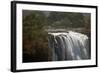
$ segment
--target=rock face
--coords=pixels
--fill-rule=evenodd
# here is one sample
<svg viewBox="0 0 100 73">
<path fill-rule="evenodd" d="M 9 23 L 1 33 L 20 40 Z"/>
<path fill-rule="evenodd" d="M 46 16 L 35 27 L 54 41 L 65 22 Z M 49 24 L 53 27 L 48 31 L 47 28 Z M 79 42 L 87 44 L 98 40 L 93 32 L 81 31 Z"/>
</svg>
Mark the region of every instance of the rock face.
<svg viewBox="0 0 100 73">
<path fill-rule="evenodd" d="M 90 54 L 89 41 L 87 36 L 83 34 L 71 31 L 66 32 L 68 33 L 63 32 L 53 33 L 48 33 L 49 35 L 48 44 L 49 42 L 49 48 L 53 49 L 52 50 L 52 60 L 55 61 L 70 60 L 77 60 L 90 59 Z"/>
</svg>

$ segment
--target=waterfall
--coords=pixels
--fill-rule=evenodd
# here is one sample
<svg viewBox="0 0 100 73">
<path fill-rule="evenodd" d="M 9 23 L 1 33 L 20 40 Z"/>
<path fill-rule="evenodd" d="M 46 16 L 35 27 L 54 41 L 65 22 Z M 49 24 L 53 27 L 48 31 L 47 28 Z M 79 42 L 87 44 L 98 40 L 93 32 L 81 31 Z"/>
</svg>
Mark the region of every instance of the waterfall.
<svg viewBox="0 0 100 73">
<path fill-rule="evenodd" d="M 89 41 L 87 36 L 83 34 L 71 31 L 70 31 L 67 33 L 62 32 L 56 33 L 48 33 L 49 35 L 48 40 L 49 48 L 52 49 L 52 60 L 55 61 L 70 60 L 78 60 L 89 59 L 90 58 L 89 53 L 90 49 L 89 51 Z"/>
</svg>

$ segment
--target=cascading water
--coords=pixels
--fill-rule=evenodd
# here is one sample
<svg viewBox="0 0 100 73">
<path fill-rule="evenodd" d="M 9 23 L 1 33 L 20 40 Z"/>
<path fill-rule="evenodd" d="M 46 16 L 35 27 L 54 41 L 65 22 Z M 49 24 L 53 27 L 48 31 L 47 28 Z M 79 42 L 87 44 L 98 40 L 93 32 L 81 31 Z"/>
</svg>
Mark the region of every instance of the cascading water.
<svg viewBox="0 0 100 73">
<path fill-rule="evenodd" d="M 69 60 L 76 60 L 89 59 L 90 58 L 89 53 L 90 49 L 89 51 L 89 44 L 88 37 L 86 35 L 79 33 L 71 31 L 67 32 L 69 33 L 62 33 L 64 32 L 56 33 L 47 33 L 49 34 L 49 38 L 48 42 L 49 44 L 49 48 L 51 48 L 53 53 L 52 54 L 52 60 L 54 61 Z"/>
</svg>

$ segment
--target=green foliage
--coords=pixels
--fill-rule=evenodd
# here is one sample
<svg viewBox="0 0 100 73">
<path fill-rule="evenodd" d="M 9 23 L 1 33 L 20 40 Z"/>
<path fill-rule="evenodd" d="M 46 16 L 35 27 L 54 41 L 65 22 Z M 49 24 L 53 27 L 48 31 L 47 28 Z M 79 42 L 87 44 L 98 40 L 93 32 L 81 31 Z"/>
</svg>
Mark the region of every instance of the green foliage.
<svg viewBox="0 0 100 73">
<path fill-rule="evenodd" d="M 49 25 L 51 26 L 56 28 L 57 26 L 57 28 L 60 27 L 67 27 L 65 28 L 72 27 L 70 28 L 74 27 L 72 28 L 84 27 L 84 19 L 83 21 L 84 15 L 83 17 L 82 13 L 78 13 L 64 12 L 60 13 L 62 12 L 51 12 L 49 18 L 48 16 L 48 21 L 50 21 Z M 51 24 L 52 25 L 50 25 L 50 24 Z"/>
<path fill-rule="evenodd" d="M 32 56 L 36 56 L 34 57 L 40 58 L 40 57 L 48 59 L 48 54 L 49 56 L 48 52 L 45 52 L 49 50 L 48 47 L 47 32 L 44 31 L 44 26 L 46 23 L 46 19 L 45 15 L 41 12 L 33 12 L 33 13 L 23 18 L 23 46 L 24 50 L 23 48 L 24 53 L 22 54 L 25 54 L 27 56 L 28 55 L 31 55 L 28 57 Z M 27 53 L 27 55 L 25 53 L 26 51 Z M 33 52 L 34 51 L 36 52 Z M 24 58 L 25 60 L 25 57 Z"/>
<path fill-rule="evenodd" d="M 26 37 L 27 38 L 34 39 L 38 39 L 38 36 L 39 38 L 41 34 L 42 36 L 43 31 L 44 33 L 43 27 L 45 24 L 45 15 L 42 14 L 44 13 L 33 12 L 31 15 L 27 16 L 24 18 L 23 19 L 23 33 Z"/>
</svg>

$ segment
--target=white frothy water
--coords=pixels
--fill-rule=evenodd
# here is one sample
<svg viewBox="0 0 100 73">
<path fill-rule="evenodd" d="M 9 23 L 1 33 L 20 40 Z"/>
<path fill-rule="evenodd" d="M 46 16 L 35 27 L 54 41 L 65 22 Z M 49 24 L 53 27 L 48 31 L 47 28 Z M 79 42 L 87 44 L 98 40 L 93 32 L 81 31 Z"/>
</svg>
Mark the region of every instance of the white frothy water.
<svg viewBox="0 0 100 73">
<path fill-rule="evenodd" d="M 90 58 L 89 53 L 90 49 L 89 51 L 89 44 L 88 37 L 86 35 L 79 33 L 71 31 L 67 32 L 69 33 L 62 33 L 64 32 L 56 33 L 48 33 L 49 35 L 49 41 L 48 39 L 49 43 L 49 48 L 51 48 L 53 53 L 52 54 L 52 60 L 56 61 L 67 60 L 76 60 L 89 59 Z"/>
</svg>

